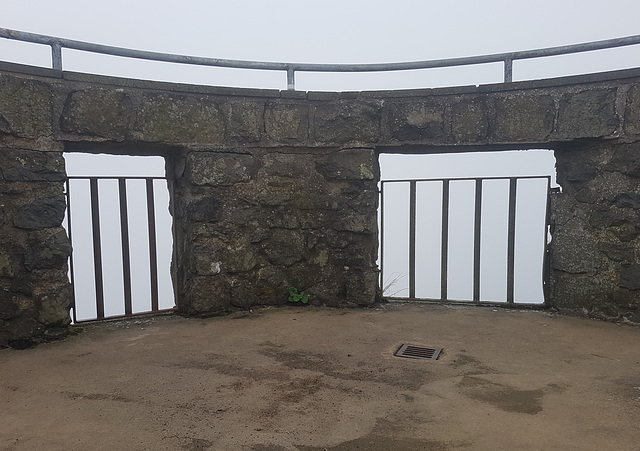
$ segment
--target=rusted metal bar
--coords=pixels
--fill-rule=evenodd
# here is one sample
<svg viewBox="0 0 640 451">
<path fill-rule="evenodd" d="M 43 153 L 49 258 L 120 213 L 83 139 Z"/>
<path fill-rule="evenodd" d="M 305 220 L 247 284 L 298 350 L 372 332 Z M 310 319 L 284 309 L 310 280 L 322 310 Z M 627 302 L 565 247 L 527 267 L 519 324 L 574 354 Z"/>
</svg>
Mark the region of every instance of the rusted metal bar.
<svg viewBox="0 0 640 451">
<path fill-rule="evenodd" d="M 409 298 L 415 298 L 416 268 L 416 182 L 411 180 L 410 185 L 409 222 Z"/>
<path fill-rule="evenodd" d="M 154 193 L 153 178 L 147 178 L 146 182 L 147 204 L 148 222 L 149 248 L 150 266 L 151 297 L 152 311 L 159 311 L 158 278 L 157 253 L 156 235 L 155 214 L 155 198 Z"/>
<path fill-rule="evenodd" d="M 101 245 L 100 226 L 99 201 L 98 186 L 98 179 L 94 177 L 89 179 L 90 183 L 91 210 L 93 243 L 94 265 L 96 304 L 96 315 L 98 319 L 104 318 L 104 289 L 103 282 L 102 259 Z"/>
<path fill-rule="evenodd" d="M 448 296 L 448 244 L 449 222 L 449 180 L 443 180 L 442 205 L 442 225 L 441 260 L 441 300 L 447 300 Z"/>
<path fill-rule="evenodd" d="M 515 246 L 516 212 L 517 182 L 517 178 L 510 178 L 509 195 L 508 228 L 507 255 L 507 303 L 514 303 L 515 260 Z"/>
<path fill-rule="evenodd" d="M 125 177 L 118 180 L 119 190 L 120 224 L 122 250 L 123 272 L 123 281 L 125 309 L 125 315 L 132 315 L 132 287 L 131 276 L 130 253 L 128 222 L 127 193 L 127 186 Z"/>
<path fill-rule="evenodd" d="M 483 183 L 482 179 L 476 179 L 475 184 L 475 204 L 474 227 L 474 259 L 473 282 L 473 301 L 480 301 L 480 287 L 481 275 L 480 271 L 481 255 L 481 230 L 482 208 L 482 191 Z"/>
</svg>

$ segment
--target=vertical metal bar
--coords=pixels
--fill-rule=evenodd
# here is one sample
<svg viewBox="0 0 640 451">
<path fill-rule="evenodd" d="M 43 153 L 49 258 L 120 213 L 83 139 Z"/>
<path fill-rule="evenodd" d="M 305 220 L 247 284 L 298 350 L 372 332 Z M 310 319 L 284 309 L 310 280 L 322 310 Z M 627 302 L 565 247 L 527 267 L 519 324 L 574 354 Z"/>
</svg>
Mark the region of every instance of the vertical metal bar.
<svg viewBox="0 0 640 451">
<path fill-rule="evenodd" d="M 449 218 L 449 180 L 443 180 L 442 207 L 442 225 L 441 270 L 441 300 L 447 300 L 448 292 L 447 294 L 448 276 L 448 240 L 449 224 L 448 226 Z"/>
<path fill-rule="evenodd" d="M 72 318 L 74 325 L 77 321 L 77 310 L 76 306 L 75 283 L 74 267 L 73 260 L 74 256 L 73 249 L 72 233 L 71 214 L 71 205 L 70 184 L 70 180 L 67 178 L 65 182 L 66 189 L 67 209 L 67 231 L 70 243 L 72 247 L 72 251 L 69 260 L 69 264 L 70 280 L 72 287 L 72 304 L 73 314 Z"/>
<path fill-rule="evenodd" d="M 179 244 L 176 222 L 175 207 L 176 209 L 175 200 L 175 187 L 173 178 L 166 178 L 168 193 L 169 191 L 169 211 L 171 216 L 172 248 L 172 254 L 171 271 L 172 283 L 174 298 L 174 307 L 179 307 L 178 287 L 177 283 L 178 277 L 178 242 Z"/>
<path fill-rule="evenodd" d="M 150 260 L 150 273 L 151 291 L 152 311 L 156 311 L 159 310 L 158 301 L 158 281 L 157 258 L 156 235 L 154 190 L 152 178 L 147 178 L 146 182 L 147 204 L 148 222 L 149 246 Z"/>
<path fill-rule="evenodd" d="M 126 178 L 118 178 L 119 190 L 120 225 L 121 231 L 122 254 L 123 268 L 124 295 L 125 309 L 125 315 L 132 315 L 132 297 L 131 276 L 130 253 L 128 221 Z"/>
<path fill-rule="evenodd" d="M 513 80 L 513 59 L 511 58 L 505 58 L 504 63 L 504 82 L 512 82 Z"/>
<path fill-rule="evenodd" d="M 411 180 L 410 185 L 409 224 L 409 297 L 415 299 L 416 258 L 416 180 Z"/>
<path fill-rule="evenodd" d="M 515 235 L 517 184 L 517 178 L 510 178 L 509 197 L 508 227 L 507 264 L 507 303 L 514 303 L 514 279 L 515 257 Z"/>
<path fill-rule="evenodd" d="M 93 177 L 88 180 L 90 180 L 91 209 L 94 261 L 95 286 L 96 298 L 96 313 L 97 319 L 104 319 L 104 292 L 103 281 L 102 262 L 101 249 L 100 226 L 98 190 L 98 179 Z"/>
<path fill-rule="evenodd" d="M 288 69 L 287 67 L 287 90 L 295 90 L 295 71 L 293 68 L 289 67 Z"/>
<path fill-rule="evenodd" d="M 380 241 L 379 245 L 380 251 L 380 271 L 379 288 L 380 296 L 384 298 L 384 232 L 384 186 L 385 182 L 381 180 L 380 185 Z"/>
<path fill-rule="evenodd" d="M 551 193 L 551 178 L 549 175 L 547 178 L 546 207 L 545 231 L 544 238 L 543 274 L 543 301 L 545 306 L 549 300 L 550 267 L 549 244 L 549 233 L 550 225 L 551 205 L 550 207 L 551 199 L 550 197 Z"/>
<path fill-rule="evenodd" d="M 480 281 L 481 235 L 481 225 L 482 213 L 481 209 L 482 205 L 482 193 L 483 183 L 482 179 L 476 179 L 475 184 L 475 206 L 474 229 L 474 263 L 473 278 L 474 288 L 473 301 L 480 301 Z"/>
<path fill-rule="evenodd" d="M 62 49 L 60 44 L 58 43 L 53 43 L 52 45 L 51 43 L 52 59 L 52 68 L 55 70 L 62 70 Z"/>
</svg>

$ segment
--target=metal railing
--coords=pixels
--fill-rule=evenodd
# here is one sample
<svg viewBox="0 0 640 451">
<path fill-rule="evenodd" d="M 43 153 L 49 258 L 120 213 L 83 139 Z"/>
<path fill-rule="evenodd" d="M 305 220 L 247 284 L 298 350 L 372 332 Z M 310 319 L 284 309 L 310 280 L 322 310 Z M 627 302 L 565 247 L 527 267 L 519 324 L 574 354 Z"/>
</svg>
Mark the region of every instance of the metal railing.
<svg viewBox="0 0 640 451">
<path fill-rule="evenodd" d="M 640 44 L 640 35 L 591 42 L 579 44 L 553 47 L 531 50 L 467 57 L 420 61 L 392 63 L 352 64 L 323 64 L 301 63 L 269 62 L 223 59 L 191 56 L 137 50 L 98 44 L 8 29 L 0 27 L 0 37 L 15 40 L 51 46 L 52 58 L 52 69 L 63 71 L 62 48 L 130 58 L 183 64 L 258 70 L 285 71 L 287 75 L 287 90 L 295 90 L 295 72 L 379 72 L 437 68 L 475 65 L 500 62 L 504 64 L 504 82 L 511 82 L 513 78 L 513 62 L 517 60 L 531 59 L 601 50 Z"/>
<path fill-rule="evenodd" d="M 508 181 L 507 206 L 507 229 L 506 246 L 507 250 L 506 275 L 506 305 L 521 305 L 540 304 L 536 302 L 521 302 L 515 299 L 516 225 L 516 205 L 519 181 L 530 180 L 546 181 L 545 202 L 545 233 L 548 229 L 550 212 L 549 197 L 551 190 L 551 176 L 519 176 L 517 177 L 489 177 L 420 179 L 402 180 L 381 180 L 381 196 L 380 213 L 381 236 L 380 259 L 381 265 L 380 286 L 383 290 L 386 271 L 385 264 L 386 224 L 385 191 L 390 184 L 408 184 L 408 296 L 383 295 L 386 299 L 393 300 L 403 299 L 446 302 L 481 303 L 486 304 L 505 302 L 481 298 L 481 245 L 483 210 L 483 186 L 485 181 Z M 441 184 L 440 212 L 433 213 L 434 215 L 441 214 L 440 265 L 440 298 L 424 298 L 416 295 L 416 280 L 420 275 L 416 267 L 417 206 L 422 202 L 417 199 L 417 185 L 424 182 Z M 473 243 L 472 298 L 468 300 L 451 298 L 449 294 L 449 260 L 450 252 L 449 241 L 450 231 L 456 227 L 456 218 L 450 217 L 450 184 L 459 182 L 474 182 Z M 548 297 L 548 277 L 547 240 L 545 235 L 542 265 L 542 287 L 544 303 Z M 438 208 L 423 202 L 422 205 L 429 206 L 431 212 Z M 398 204 L 397 192 L 393 204 Z M 521 208 L 528 208 L 524 204 Z"/>
<path fill-rule="evenodd" d="M 111 318 L 129 317 L 134 315 L 174 310 L 174 308 L 164 309 L 159 306 L 158 250 L 154 186 L 154 180 L 169 180 L 165 177 L 90 177 L 68 176 L 66 183 L 67 207 L 67 229 L 70 240 L 74 244 L 74 237 L 78 232 L 72 220 L 72 201 L 77 192 L 70 182 L 79 181 L 88 182 L 89 194 L 91 230 L 81 230 L 82 234 L 91 236 L 93 261 L 84 263 L 93 266 L 95 313 L 94 317 L 80 319 L 78 316 L 77 283 L 86 283 L 85 279 L 78 282 L 74 268 L 77 263 L 73 252 L 69 262 L 71 281 L 74 288 L 73 299 L 73 323 Z M 107 180 L 117 181 L 118 203 L 119 231 L 121 245 L 123 294 L 124 303 L 122 314 L 112 315 L 105 314 L 105 301 L 113 302 L 105 298 L 104 274 L 114 268 L 104 268 L 103 253 L 104 241 L 101 237 L 101 226 L 99 196 L 99 182 Z M 148 288 L 150 289 L 150 304 L 147 309 L 134 312 L 132 286 L 131 239 L 129 216 L 132 206 L 128 205 L 127 182 L 134 180 L 144 181 L 146 202 L 146 224 L 149 254 L 147 259 L 149 272 Z M 83 299 L 85 308 L 88 299 Z M 107 214 L 113 215 L 114 211 Z"/>
</svg>

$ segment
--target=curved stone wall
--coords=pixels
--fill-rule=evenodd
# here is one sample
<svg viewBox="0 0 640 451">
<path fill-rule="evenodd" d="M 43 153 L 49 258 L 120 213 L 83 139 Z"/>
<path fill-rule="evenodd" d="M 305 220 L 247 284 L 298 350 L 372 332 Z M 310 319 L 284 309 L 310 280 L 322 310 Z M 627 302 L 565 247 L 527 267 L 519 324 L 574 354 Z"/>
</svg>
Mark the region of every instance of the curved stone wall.
<svg viewBox="0 0 640 451">
<path fill-rule="evenodd" d="M 172 183 L 172 206 L 176 228 L 176 281 L 179 311 L 204 315 L 257 305 L 286 303 L 289 285 L 306 291 L 317 305 L 371 305 L 377 298 L 377 184 L 379 177 L 377 152 L 448 152 L 539 147 L 555 150 L 562 193 L 552 196 L 554 239 L 551 246 L 551 304 L 561 310 L 640 322 L 640 188 L 637 181 L 640 176 L 640 72 L 636 70 L 544 81 L 428 90 L 350 93 L 322 93 L 219 88 L 119 79 L 0 64 L 0 344 L 18 344 L 65 331 L 71 294 L 66 272 L 69 244 L 60 225 L 64 212 L 63 183 L 65 176 L 62 152 L 98 152 L 164 156 Z"/>
</svg>

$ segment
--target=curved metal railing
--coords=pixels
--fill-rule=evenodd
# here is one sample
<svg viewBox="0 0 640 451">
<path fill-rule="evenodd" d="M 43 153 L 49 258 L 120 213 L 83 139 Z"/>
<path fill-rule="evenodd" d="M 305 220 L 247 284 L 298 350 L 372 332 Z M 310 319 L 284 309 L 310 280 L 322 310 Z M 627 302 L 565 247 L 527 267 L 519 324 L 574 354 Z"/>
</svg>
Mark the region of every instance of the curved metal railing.
<svg viewBox="0 0 640 451">
<path fill-rule="evenodd" d="M 62 71 L 62 48 L 131 58 L 194 65 L 260 70 L 287 71 L 287 90 L 295 90 L 295 72 L 378 72 L 465 66 L 500 62 L 504 63 L 504 82 L 512 82 L 513 61 L 587 52 L 640 44 L 640 35 L 591 42 L 579 44 L 553 47 L 533 50 L 434 60 L 392 63 L 354 64 L 325 64 L 268 62 L 211 58 L 190 56 L 137 50 L 98 44 L 0 28 L 0 38 L 47 45 L 51 46 L 52 56 L 52 69 Z"/>
</svg>

